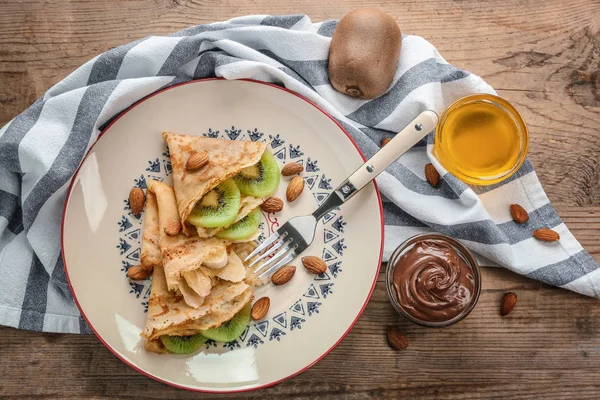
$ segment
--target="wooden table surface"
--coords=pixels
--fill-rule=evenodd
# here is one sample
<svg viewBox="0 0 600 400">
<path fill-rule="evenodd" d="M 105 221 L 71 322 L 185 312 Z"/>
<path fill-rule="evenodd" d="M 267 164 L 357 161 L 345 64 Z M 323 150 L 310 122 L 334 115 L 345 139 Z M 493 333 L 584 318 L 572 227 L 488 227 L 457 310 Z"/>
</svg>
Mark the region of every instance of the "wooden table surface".
<svg viewBox="0 0 600 400">
<path fill-rule="evenodd" d="M 193 25 L 249 14 L 307 13 L 314 21 L 339 18 L 352 9 L 366 5 L 379 6 L 395 17 L 403 32 L 421 35 L 436 45 L 447 61 L 482 76 L 521 111 L 532 132 L 530 157 L 549 196 L 564 221 L 597 261 L 600 255 L 600 0 L 493 1 L 473 0 L 363 0 L 159 0 L 125 1 L 108 0 L 16 1 L 0 1 L 0 126 L 32 104 L 44 91 L 90 58 L 108 49 L 150 34 L 165 34 Z M 398 317 L 387 301 L 382 274 L 367 309 L 349 335 L 329 355 L 305 373 L 269 389 L 246 394 L 248 398 L 313 399 L 481 398 L 598 398 L 600 394 L 600 301 L 534 282 L 504 270 L 486 269 L 483 274 L 483 291 L 477 307 L 468 320 L 448 329 L 434 330 L 413 326 Z M 0 328 L 0 396 L 27 398 L 215 398 L 223 396 L 198 394 L 175 389 L 148 379 L 119 361 L 93 336 L 46 334 Z M 399 353 L 388 348 L 384 334 L 387 325 L 399 325 L 411 342 L 408 349 Z M 517 293 L 519 301 L 513 313 L 502 319 L 499 314 L 499 300 L 508 289 Z"/>
</svg>

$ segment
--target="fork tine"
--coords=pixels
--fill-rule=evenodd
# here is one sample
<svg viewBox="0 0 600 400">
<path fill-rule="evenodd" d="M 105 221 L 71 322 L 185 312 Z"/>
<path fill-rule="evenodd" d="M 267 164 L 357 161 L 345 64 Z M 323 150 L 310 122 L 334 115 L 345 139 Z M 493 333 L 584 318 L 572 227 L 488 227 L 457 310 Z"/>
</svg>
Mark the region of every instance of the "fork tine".
<svg viewBox="0 0 600 400">
<path fill-rule="evenodd" d="M 281 236 L 278 231 L 276 232 L 275 232 L 268 238 L 264 241 L 255 249 L 244 259 L 244 262 L 246 262 L 250 259 L 258 254 L 264 250 L 271 244 Z"/>
<path fill-rule="evenodd" d="M 280 247 L 285 244 L 285 237 L 282 237 L 281 240 L 275 241 L 275 242 L 272 247 L 268 248 L 265 252 L 254 260 L 253 260 L 251 264 L 248 265 L 248 268 L 250 268 L 260 261 L 271 255 Z"/>
<path fill-rule="evenodd" d="M 276 271 L 293 260 L 297 255 L 294 249 L 292 252 L 282 259 L 276 264 L 272 266 L 266 271 L 259 275 L 259 279 L 261 279 L 266 276 L 267 276 Z"/>
<path fill-rule="evenodd" d="M 273 257 L 266 261 L 264 263 L 254 270 L 254 274 L 255 274 L 267 267 L 267 266 L 275 263 L 279 261 L 286 253 L 292 249 L 290 245 L 292 242 L 291 238 L 290 240 L 286 241 L 285 246 L 273 256 Z"/>
</svg>

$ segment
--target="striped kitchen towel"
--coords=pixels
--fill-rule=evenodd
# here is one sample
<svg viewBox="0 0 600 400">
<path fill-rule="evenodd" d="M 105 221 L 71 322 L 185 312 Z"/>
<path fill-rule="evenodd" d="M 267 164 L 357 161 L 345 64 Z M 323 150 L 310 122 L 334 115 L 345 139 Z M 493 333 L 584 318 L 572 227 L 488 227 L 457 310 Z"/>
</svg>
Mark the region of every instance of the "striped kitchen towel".
<svg viewBox="0 0 600 400">
<path fill-rule="evenodd" d="M 314 23 L 305 15 L 271 16 L 254 15 L 207 25 L 195 26 L 165 37 L 148 37 L 113 49 L 92 59 L 50 89 L 28 109 L 0 129 L 0 324 L 31 330 L 62 332 L 89 332 L 73 301 L 67 284 L 60 253 L 60 225 L 62 209 L 71 177 L 103 126 L 121 111 L 136 101 L 162 88 L 185 81 L 216 76 L 231 79 L 247 78 L 278 83 L 312 100 L 336 118 L 354 138 L 367 157 L 374 155 L 383 138 L 392 136 L 424 109 L 440 112 L 453 100 L 471 93 L 494 93 L 493 89 L 477 76 L 449 65 L 429 42 L 418 36 L 404 35 L 399 63 L 393 84 L 387 93 L 374 100 L 353 99 L 332 89 L 328 79 L 327 64 L 329 43 L 337 21 Z M 477 193 L 442 169 L 431 156 L 431 136 L 406 154 L 376 180 L 385 199 L 385 257 L 406 237 L 425 231 L 438 231 L 459 239 L 486 259 L 529 277 L 595 297 L 600 295 L 600 271 L 598 265 L 574 238 L 552 208 L 529 161 L 510 180 Z M 545 243 L 531 238 L 532 229 L 552 227 L 562 235 L 559 243 Z M 529 211 L 531 218 L 526 225 L 512 223 L 508 205 L 517 202 Z M 436 190 L 424 180 L 424 165 L 432 161 L 444 177 Z"/>
</svg>

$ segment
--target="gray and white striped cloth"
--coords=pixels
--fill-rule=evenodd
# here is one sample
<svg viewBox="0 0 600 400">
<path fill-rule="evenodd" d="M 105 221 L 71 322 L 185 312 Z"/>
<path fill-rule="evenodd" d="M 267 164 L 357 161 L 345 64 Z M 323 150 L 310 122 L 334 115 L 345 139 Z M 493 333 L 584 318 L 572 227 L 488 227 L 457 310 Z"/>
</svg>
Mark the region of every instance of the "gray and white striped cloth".
<svg viewBox="0 0 600 400">
<path fill-rule="evenodd" d="M 355 139 L 367 157 L 375 154 L 383 137 L 391 137 L 423 109 L 431 109 L 439 112 L 456 98 L 476 92 L 494 93 L 493 89 L 477 76 L 449 65 L 429 42 L 418 36 L 404 35 L 399 65 L 392 86 L 385 95 L 370 101 L 351 98 L 333 90 L 328 81 L 327 62 L 329 45 L 336 21 L 312 23 L 306 15 L 272 16 L 255 15 L 207 25 L 195 26 L 165 37 L 149 37 L 113 49 L 92 59 L 49 90 L 29 108 L 0 129 L 0 324 L 31 330 L 59 332 L 90 332 L 72 299 L 66 280 L 60 253 L 60 226 L 62 209 L 71 177 L 103 126 L 121 111 L 136 101 L 162 88 L 188 80 L 218 76 L 228 79 L 248 78 L 278 83 L 312 100 L 340 121 Z M 379 187 L 385 198 L 385 257 L 403 240 L 416 233 L 434 230 L 456 237 L 488 260 L 529 277 L 595 297 L 600 297 L 600 272 L 598 265 L 574 238 L 552 208 L 529 161 L 512 179 L 478 193 L 445 172 L 439 188 L 432 189 L 424 179 L 424 165 L 431 161 L 444 173 L 431 154 L 430 137 L 405 155 L 378 178 Z M 562 239 L 557 243 L 542 243 L 531 238 L 531 230 L 548 226 L 559 232 Z M 526 225 L 518 225 L 511 221 L 508 209 L 510 203 L 521 203 L 532 217 Z"/>
</svg>

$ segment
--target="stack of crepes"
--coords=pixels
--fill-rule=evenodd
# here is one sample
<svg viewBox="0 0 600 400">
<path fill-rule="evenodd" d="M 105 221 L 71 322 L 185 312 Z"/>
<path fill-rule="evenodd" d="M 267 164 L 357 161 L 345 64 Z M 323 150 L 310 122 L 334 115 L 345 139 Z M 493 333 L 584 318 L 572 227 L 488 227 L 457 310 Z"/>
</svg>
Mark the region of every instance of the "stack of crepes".
<svg viewBox="0 0 600 400">
<path fill-rule="evenodd" d="M 162 136 L 169 148 L 172 166 L 173 186 L 153 180 L 148 181 L 141 258 L 142 266 L 153 268 L 151 295 L 148 304 L 148 317 L 142 336 L 147 338 L 146 349 L 158 353 L 168 353 L 159 339 L 161 335 L 180 336 L 194 335 L 199 331 L 216 327 L 229 320 L 252 300 L 252 287 L 259 283 L 242 261 L 255 246 L 253 236 L 234 243 L 230 240 L 213 237 L 221 228 L 197 228 L 188 221 L 188 217 L 202 197 L 223 182 L 235 176 L 243 169 L 258 163 L 266 148 L 264 143 L 226 140 L 174 134 L 165 132 Z M 262 204 L 264 198 L 242 196 L 238 215 L 234 222 L 239 221 Z M 197 171 L 186 170 L 186 162 L 193 153 L 208 152 L 209 162 Z M 178 221 L 183 228 L 178 234 L 169 236 L 165 230 L 166 225 Z"/>
</svg>

